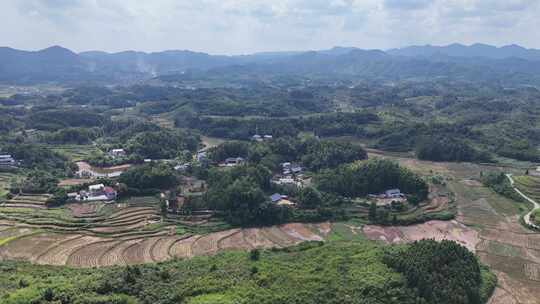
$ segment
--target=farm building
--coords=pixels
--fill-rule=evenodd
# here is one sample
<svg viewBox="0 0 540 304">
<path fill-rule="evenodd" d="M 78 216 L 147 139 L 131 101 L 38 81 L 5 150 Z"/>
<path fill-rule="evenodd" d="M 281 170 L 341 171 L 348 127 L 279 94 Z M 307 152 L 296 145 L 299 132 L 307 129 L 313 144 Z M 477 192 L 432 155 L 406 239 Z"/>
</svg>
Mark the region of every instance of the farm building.
<svg viewBox="0 0 540 304">
<path fill-rule="evenodd" d="M 304 186 L 303 181 L 297 178 L 294 178 L 290 176 L 287 176 L 283 177 L 275 179 L 272 180 L 272 183 L 279 185 L 291 185 L 299 187 L 303 187 Z"/>
<path fill-rule="evenodd" d="M 102 184 L 97 184 L 89 186 L 87 191 L 80 191 L 78 196 L 76 196 L 75 200 L 86 201 L 109 201 L 117 199 L 117 191 L 112 188 L 113 187 L 106 186 Z"/>
<path fill-rule="evenodd" d="M 13 167 L 17 165 L 17 163 L 15 159 L 10 155 L 8 154 L 3 154 L 5 155 L 0 155 L 0 167 Z"/>
<path fill-rule="evenodd" d="M 293 206 L 296 204 L 289 200 L 288 196 L 279 194 L 280 193 L 276 193 L 270 196 L 270 198 L 271 202 L 277 204 L 275 205 L 284 206 Z"/>
<path fill-rule="evenodd" d="M 191 164 L 189 163 L 185 163 L 183 164 L 177 165 L 173 168 L 177 171 L 184 172 L 190 169 L 191 168 Z"/>
<path fill-rule="evenodd" d="M 110 156 L 114 158 L 125 157 L 126 155 L 126 151 L 123 149 L 112 149 L 109 153 Z"/>
<path fill-rule="evenodd" d="M 201 151 L 197 153 L 196 157 L 196 161 L 200 163 L 201 163 L 207 160 L 207 152 L 203 151 Z"/>
<path fill-rule="evenodd" d="M 303 169 L 300 165 L 289 162 L 286 162 L 281 164 L 282 166 L 282 171 L 283 175 L 295 174 L 299 174 L 302 173 Z"/>
<path fill-rule="evenodd" d="M 251 137 L 251 138 L 253 141 L 260 142 L 269 140 L 273 139 L 273 136 L 271 135 L 266 135 L 262 136 L 258 134 L 256 134 Z"/>
<path fill-rule="evenodd" d="M 234 158 L 228 158 L 224 161 L 224 165 L 227 166 L 235 166 L 243 164 L 245 161 L 245 159 L 241 157 L 238 157 Z"/>
<path fill-rule="evenodd" d="M 386 190 L 384 194 L 386 197 L 387 198 L 400 198 L 404 197 L 404 196 L 399 189 L 389 189 L 391 190 Z"/>
</svg>

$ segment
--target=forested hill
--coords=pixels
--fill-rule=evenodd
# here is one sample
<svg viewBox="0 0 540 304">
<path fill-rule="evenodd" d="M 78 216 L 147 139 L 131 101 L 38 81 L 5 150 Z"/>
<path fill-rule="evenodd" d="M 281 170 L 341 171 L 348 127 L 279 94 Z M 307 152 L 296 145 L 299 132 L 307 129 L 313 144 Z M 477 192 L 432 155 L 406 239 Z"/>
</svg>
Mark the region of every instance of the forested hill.
<svg viewBox="0 0 540 304">
<path fill-rule="evenodd" d="M 301 75 L 307 78 L 319 78 L 374 79 L 395 80 L 439 77 L 472 81 L 495 81 L 510 85 L 540 85 L 540 51 L 520 47 L 515 45 L 498 48 L 492 46 L 476 44 L 471 46 L 466 46 L 454 44 L 446 47 L 422 46 L 411 47 L 386 51 L 338 47 L 329 50 L 302 52 L 278 52 L 236 56 L 213 55 L 188 51 L 169 51 L 149 53 L 131 51 L 116 53 L 109 53 L 97 51 L 79 53 L 57 46 L 38 51 L 24 51 L 7 48 L 0 48 L 0 82 L 9 84 L 54 82 L 65 83 L 81 82 L 85 81 L 108 82 L 143 80 L 166 75 L 168 80 L 184 77 L 187 71 L 209 72 L 210 75 L 231 74 L 243 76 L 260 75 Z"/>
</svg>

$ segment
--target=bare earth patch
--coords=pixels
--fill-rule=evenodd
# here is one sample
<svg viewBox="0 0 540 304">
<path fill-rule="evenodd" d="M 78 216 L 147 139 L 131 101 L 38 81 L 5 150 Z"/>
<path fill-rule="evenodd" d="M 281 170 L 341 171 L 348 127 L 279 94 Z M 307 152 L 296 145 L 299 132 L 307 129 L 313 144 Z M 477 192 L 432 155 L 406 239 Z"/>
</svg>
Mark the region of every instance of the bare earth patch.
<svg viewBox="0 0 540 304">
<path fill-rule="evenodd" d="M 448 240 L 456 241 L 470 250 L 475 253 L 475 248 L 479 241 L 478 234 L 476 231 L 456 221 L 430 221 L 425 223 L 416 225 L 406 226 L 385 227 L 373 225 L 367 225 L 363 227 L 363 231 L 368 239 L 382 241 L 386 243 L 396 243 L 411 242 L 423 239 Z"/>
<path fill-rule="evenodd" d="M 476 180 L 468 179 L 464 179 L 460 182 L 470 187 L 481 187 L 483 186 L 482 183 Z"/>
</svg>

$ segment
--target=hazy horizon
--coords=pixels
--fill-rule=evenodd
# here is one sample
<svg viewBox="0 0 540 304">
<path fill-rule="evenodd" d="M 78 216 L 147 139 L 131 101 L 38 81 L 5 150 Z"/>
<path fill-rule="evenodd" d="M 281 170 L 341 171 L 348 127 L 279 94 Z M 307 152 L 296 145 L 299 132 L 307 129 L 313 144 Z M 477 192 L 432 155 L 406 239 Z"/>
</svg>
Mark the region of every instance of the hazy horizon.
<svg viewBox="0 0 540 304">
<path fill-rule="evenodd" d="M 540 48 L 540 43 L 529 31 L 540 26 L 540 2 L 532 0 L 497 0 L 493 1 L 471 0 L 302 0 L 276 0 L 271 2 L 255 0 L 212 0 L 190 1 L 159 0 L 155 1 L 111 0 L 30 0 L 26 1 L 6 0 L 1 5 L 0 13 L 4 26 L 0 28 L 1 43 L 12 48 L 27 50 L 40 50 L 56 44 L 77 52 L 97 50 L 109 52 L 117 52 L 129 50 L 152 52 L 167 50 L 190 50 L 212 54 L 235 55 L 261 52 L 302 51 L 328 49 L 338 46 L 385 50 L 413 45 L 444 45 L 459 43 L 467 45 L 480 43 L 498 46 L 517 44 L 527 48 Z"/>
<path fill-rule="evenodd" d="M 143 51 L 135 49 L 129 49 L 111 52 L 98 49 L 93 49 L 78 51 L 73 50 L 65 46 L 57 44 L 51 45 L 44 48 L 34 49 L 19 49 L 6 45 L 0 45 L 0 48 L 5 47 L 15 49 L 22 51 L 35 52 L 55 47 L 60 47 L 68 49 L 78 54 L 89 52 L 103 52 L 111 54 L 126 52 L 132 52 L 155 53 L 174 51 L 188 51 L 204 53 L 215 56 L 237 56 L 270 53 L 281 53 L 279 52 L 288 53 L 298 53 L 314 51 L 323 51 L 338 48 L 354 48 L 364 50 L 375 50 L 388 51 L 394 49 L 400 49 L 410 47 L 422 47 L 426 46 L 437 47 L 447 47 L 454 44 L 459 44 L 468 47 L 475 45 L 488 45 L 494 47 L 500 48 L 515 45 L 530 50 L 538 50 L 535 48 L 530 48 L 526 46 L 514 43 L 502 45 L 494 45 L 478 42 L 470 44 L 463 44 L 455 42 L 450 44 L 440 45 L 427 44 L 421 45 L 406 45 L 394 48 L 382 49 L 370 49 L 354 46 L 334 46 L 323 49 L 308 49 L 286 50 L 279 51 L 269 50 L 251 53 L 228 54 L 220 53 L 213 53 L 202 51 L 197 51 L 189 49 L 167 49 L 151 51 Z"/>
</svg>

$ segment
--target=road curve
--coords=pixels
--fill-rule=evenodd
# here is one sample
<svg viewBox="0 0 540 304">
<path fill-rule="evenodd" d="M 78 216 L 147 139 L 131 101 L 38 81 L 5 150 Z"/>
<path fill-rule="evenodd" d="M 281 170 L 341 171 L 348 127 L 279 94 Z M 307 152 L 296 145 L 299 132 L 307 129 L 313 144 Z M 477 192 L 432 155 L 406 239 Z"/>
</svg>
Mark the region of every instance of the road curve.
<svg viewBox="0 0 540 304">
<path fill-rule="evenodd" d="M 512 177 L 512 174 L 506 174 L 506 176 L 509 180 L 512 187 L 517 193 L 525 199 L 530 202 L 534 205 L 534 208 L 523 217 L 524 221 L 527 225 L 536 229 L 540 229 L 540 226 L 533 223 L 530 219 L 531 215 L 535 210 L 540 209 L 540 204 L 523 193 L 516 187 L 514 185 L 514 181 Z"/>
</svg>

